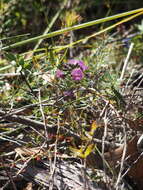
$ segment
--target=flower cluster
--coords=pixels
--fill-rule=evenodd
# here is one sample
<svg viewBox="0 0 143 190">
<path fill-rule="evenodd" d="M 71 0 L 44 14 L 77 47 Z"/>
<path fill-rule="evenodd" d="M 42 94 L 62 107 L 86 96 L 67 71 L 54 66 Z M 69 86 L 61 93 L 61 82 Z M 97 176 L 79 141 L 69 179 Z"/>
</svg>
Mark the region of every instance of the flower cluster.
<svg viewBox="0 0 143 190">
<path fill-rule="evenodd" d="M 82 79 L 83 79 L 84 75 L 84 71 L 88 69 L 88 67 L 83 63 L 85 62 L 78 60 L 74 59 L 70 59 L 72 60 L 69 60 L 67 64 L 75 67 L 75 68 L 71 70 L 71 76 L 73 80 L 78 81 Z M 60 70 L 59 68 L 56 72 L 56 77 L 59 78 L 64 78 L 65 74 L 64 71 Z"/>
</svg>

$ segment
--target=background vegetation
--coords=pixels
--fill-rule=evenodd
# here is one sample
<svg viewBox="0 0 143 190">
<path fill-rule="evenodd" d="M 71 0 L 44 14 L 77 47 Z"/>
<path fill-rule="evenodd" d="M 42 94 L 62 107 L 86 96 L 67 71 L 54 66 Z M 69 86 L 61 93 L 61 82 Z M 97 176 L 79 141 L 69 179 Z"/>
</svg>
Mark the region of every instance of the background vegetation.
<svg viewBox="0 0 143 190">
<path fill-rule="evenodd" d="M 129 13 L 125 18 L 131 20 L 114 19 L 108 22 L 103 21 L 99 24 L 77 30 L 71 30 L 56 36 L 43 39 L 40 35 L 53 34 L 51 32 L 85 23 L 85 26 L 90 21 L 129 11 L 143 7 L 142 0 L 135 1 L 111 0 L 36 0 L 1 0 L 0 5 L 1 23 L 0 86 L 0 180 L 0 187 L 4 189 L 52 189 L 96 189 L 104 189 L 143 190 L 142 176 L 143 162 L 141 154 L 141 144 L 142 140 L 138 141 L 142 133 L 143 113 L 143 103 L 142 94 L 143 80 L 142 71 L 143 31 L 142 10 L 133 13 L 141 15 L 132 19 Z M 36 36 L 40 36 L 38 40 L 29 40 Z M 22 43 L 12 48 L 12 44 Z M 95 36 L 95 32 L 101 33 Z M 60 174 L 62 170 L 62 179 Z"/>
</svg>

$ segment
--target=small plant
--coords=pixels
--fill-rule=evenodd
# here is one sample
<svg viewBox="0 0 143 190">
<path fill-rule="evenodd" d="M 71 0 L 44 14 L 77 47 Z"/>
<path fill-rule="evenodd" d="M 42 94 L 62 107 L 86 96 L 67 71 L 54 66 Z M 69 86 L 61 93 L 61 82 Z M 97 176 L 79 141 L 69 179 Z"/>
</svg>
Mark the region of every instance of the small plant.
<svg viewBox="0 0 143 190">
<path fill-rule="evenodd" d="M 141 57 L 142 47 L 142 33 L 134 36 L 131 40 L 125 39 L 127 45 L 126 47 L 121 38 L 125 38 L 124 34 L 120 34 L 120 29 L 116 30 L 117 26 L 123 25 L 127 22 L 143 14 L 143 8 L 87 22 L 81 24 L 81 18 L 79 10 L 86 10 L 83 2 L 74 0 L 70 1 L 55 0 L 50 2 L 44 1 L 28 1 L 19 0 L 18 3 L 5 0 L 3 0 L 2 5 L 4 14 L 2 28 L 2 42 L 0 62 L 0 119 L 0 142 L 2 142 L 0 161 L 2 175 L 8 173 L 8 178 L 2 177 L 5 181 L 6 188 L 9 180 L 15 189 L 15 180 L 19 174 L 24 176 L 30 166 L 30 172 L 39 163 L 41 168 L 35 169 L 30 175 L 34 175 L 31 181 L 35 181 L 41 188 L 52 189 L 56 186 L 55 181 L 60 180 L 60 184 L 65 183 L 63 176 L 69 181 L 70 178 L 76 179 L 75 183 L 79 186 L 72 189 L 80 189 L 79 184 L 83 184 L 82 188 L 87 189 L 88 181 L 99 179 L 96 175 L 99 169 L 110 179 L 108 184 L 100 177 L 105 187 L 109 185 L 110 189 L 121 189 L 120 184 L 124 183 L 121 176 L 124 176 L 124 161 L 127 162 L 126 167 L 132 163 L 137 164 L 139 156 L 134 162 L 130 159 L 133 155 L 126 155 L 126 149 L 128 153 L 128 139 L 136 134 L 133 130 L 140 130 L 142 123 L 142 96 L 137 94 L 138 88 L 133 89 L 129 86 L 125 75 L 123 85 L 119 79 L 125 63 L 131 59 L 133 65 L 137 66 L 133 56 L 128 57 L 128 51 L 132 55 L 130 47 L 130 42 L 134 43 L 133 55 Z M 32 26 L 32 35 L 37 33 L 38 36 L 30 37 L 26 34 L 21 34 L 14 36 L 17 31 L 22 32 L 28 32 Z M 103 5 L 111 11 L 112 1 L 104 1 Z M 105 27 L 104 23 L 115 20 L 122 18 L 123 19 Z M 89 28 L 100 23 L 101 25 L 97 32 Z M 101 1 L 84 3 L 88 6 L 101 4 Z M 13 165 L 12 168 L 6 167 L 5 162 Z M 62 184 L 60 188 L 68 188 L 68 184 Z M 83 33 L 83 29 L 89 27 L 86 35 Z M 38 171 L 42 171 L 42 177 L 39 181 L 39 175 Z M 70 8 L 81 3 L 81 7 Z M 142 24 L 137 27 L 142 32 Z M 115 31 L 111 34 L 107 33 L 113 29 Z M 23 164 L 22 168 L 16 171 L 21 164 Z M 125 35 L 128 30 L 124 28 Z M 82 176 L 78 173 L 82 170 Z M 72 176 L 77 173 L 76 178 Z M 39 34 L 45 29 L 42 35 Z M 38 15 L 42 15 L 43 20 Z M 126 173 L 130 178 L 130 173 Z M 76 180 L 80 175 L 80 180 Z M 140 151 L 136 150 L 133 154 Z M 89 167 L 93 168 L 90 172 Z M 45 180 L 42 179 L 46 176 Z"/>
</svg>

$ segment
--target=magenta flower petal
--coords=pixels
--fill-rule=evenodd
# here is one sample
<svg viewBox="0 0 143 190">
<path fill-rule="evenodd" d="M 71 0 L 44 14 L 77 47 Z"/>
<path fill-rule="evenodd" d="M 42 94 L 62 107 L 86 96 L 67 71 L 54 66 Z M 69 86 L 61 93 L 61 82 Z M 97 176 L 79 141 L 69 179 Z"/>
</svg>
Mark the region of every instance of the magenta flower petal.
<svg viewBox="0 0 143 190">
<path fill-rule="evenodd" d="M 73 59 L 69 59 L 71 60 L 68 60 L 68 64 L 75 65 L 77 65 L 78 60 Z"/>
<path fill-rule="evenodd" d="M 79 60 L 73 59 L 72 59 L 68 61 L 68 64 L 74 65 L 78 65 L 83 71 L 87 70 L 88 67 L 84 64 L 84 62 Z"/>
<path fill-rule="evenodd" d="M 84 76 L 84 75 L 81 69 L 80 68 L 76 68 L 72 70 L 71 75 L 73 80 L 81 80 Z"/>
<path fill-rule="evenodd" d="M 87 70 L 88 68 L 84 63 L 83 61 L 78 61 L 78 64 L 83 71 Z"/>
<path fill-rule="evenodd" d="M 62 70 L 58 69 L 56 72 L 56 77 L 59 78 L 63 78 L 64 76 L 64 72 Z"/>
</svg>

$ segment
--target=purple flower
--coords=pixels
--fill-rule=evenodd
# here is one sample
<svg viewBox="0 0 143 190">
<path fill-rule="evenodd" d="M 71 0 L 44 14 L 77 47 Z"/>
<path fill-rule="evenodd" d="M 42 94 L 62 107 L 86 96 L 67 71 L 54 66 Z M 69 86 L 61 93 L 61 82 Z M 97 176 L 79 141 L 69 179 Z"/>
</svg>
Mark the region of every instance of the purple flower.
<svg viewBox="0 0 143 190">
<path fill-rule="evenodd" d="M 88 67 L 84 64 L 84 62 L 79 60 L 73 59 L 72 59 L 68 61 L 68 64 L 74 65 L 78 65 L 83 71 L 87 70 Z"/>
<path fill-rule="evenodd" d="M 63 92 L 64 96 L 73 96 L 73 94 L 74 96 L 73 91 L 65 91 Z"/>
<path fill-rule="evenodd" d="M 77 68 L 73 69 L 71 73 L 73 81 L 74 80 L 81 80 L 84 76 L 84 75 L 81 69 L 80 68 Z"/>
<path fill-rule="evenodd" d="M 57 69 L 56 73 L 56 77 L 59 78 L 63 78 L 64 76 L 64 72 L 62 71 L 63 70 Z"/>
</svg>

